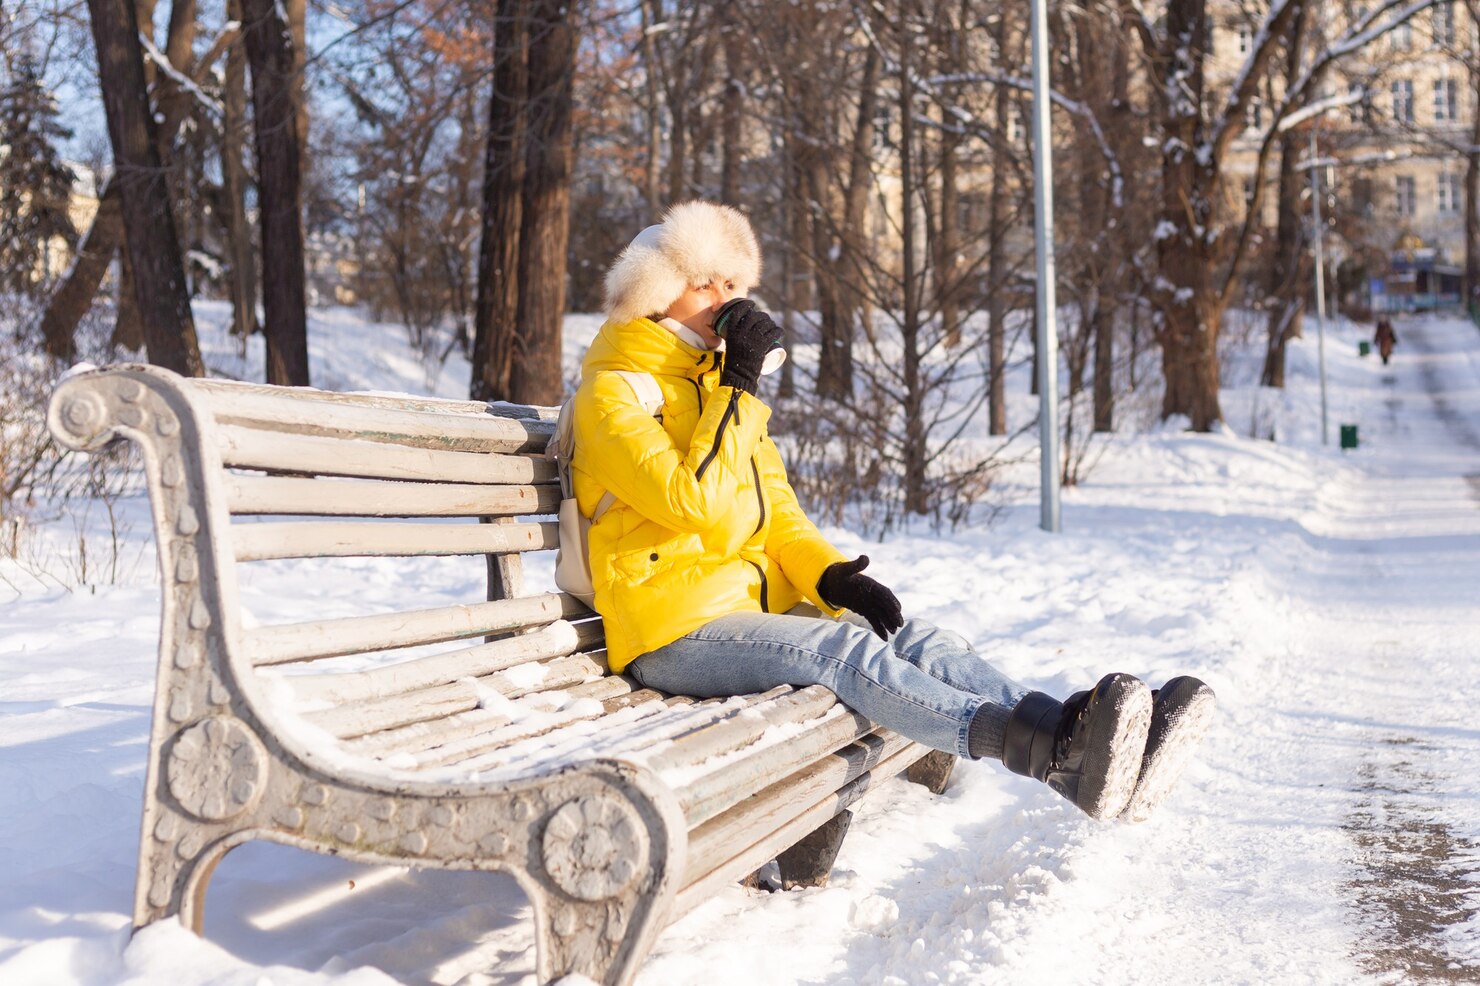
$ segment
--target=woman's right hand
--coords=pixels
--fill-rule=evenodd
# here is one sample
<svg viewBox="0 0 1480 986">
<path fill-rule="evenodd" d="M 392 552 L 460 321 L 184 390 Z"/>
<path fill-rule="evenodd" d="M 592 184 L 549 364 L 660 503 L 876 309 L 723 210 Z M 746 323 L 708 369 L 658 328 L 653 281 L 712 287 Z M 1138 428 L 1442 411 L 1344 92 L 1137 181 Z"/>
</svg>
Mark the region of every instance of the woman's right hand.
<svg viewBox="0 0 1480 986">
<path fill-rule="evenodd" d="M 725 327 L 725 356 L 719 384 L 755 394 L 765 356 L 782 338 L 782 330 L 767 313 L 747 299 L 734 302 Z"/>
</svg>

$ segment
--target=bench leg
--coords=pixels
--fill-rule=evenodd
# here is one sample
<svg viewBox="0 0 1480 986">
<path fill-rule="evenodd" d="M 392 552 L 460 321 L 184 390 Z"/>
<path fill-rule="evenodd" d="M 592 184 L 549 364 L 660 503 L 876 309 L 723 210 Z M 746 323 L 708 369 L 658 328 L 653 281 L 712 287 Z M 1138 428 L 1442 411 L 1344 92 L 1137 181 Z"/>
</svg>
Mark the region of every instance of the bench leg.
<svg viewBox="0 0 1480 986">
<path fill-rule="evenodd" d="M 687 838 L 682 813 L 672 795 L 644 777 L 609 776 L 572 780 L 530 847 L 531 864 L 525 870 L 536 913 L 538 980 L 546 984 L 577 973 L 606 986 L 629 986 L 668 917 L 682 874 Z"/>
<path fill-rule="evenodd" d="M 776 857 L 784 890 L 808 887 L 825 887 L 853 816 L 852 811 L 844 810 Z"/>
<path fill-rule="evenodd" d="M 934 794 L 941 794 L 947 786 L 957 758 L 955 755 L 941 751 L 932 751 L 909 767 L 906 772 L 906 778 L 910 781 L 924 786 Z"/>
</svg>

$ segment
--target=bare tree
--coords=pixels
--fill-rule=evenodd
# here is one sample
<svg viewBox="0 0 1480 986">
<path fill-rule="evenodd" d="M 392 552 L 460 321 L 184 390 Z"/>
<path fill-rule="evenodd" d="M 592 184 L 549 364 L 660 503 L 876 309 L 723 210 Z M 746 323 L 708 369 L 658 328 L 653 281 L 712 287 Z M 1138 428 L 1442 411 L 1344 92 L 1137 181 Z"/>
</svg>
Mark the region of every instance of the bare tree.
<svg viewBox="0 0 1480 986">
<path fill-rule="evenodd" d="M 232 333 L 243 339 L 262 330 L 257 315 L 256 265 L 246 204 L 247 173 L 243 163 L 243 146 L 247 127 L 246 104 L 246 58 L 243 41 L 237 40 L 228 49 L 224 78 L 222 137 L 219 152 L 223 186 L 223 209 L 227 230 L 227 252 L 230 264 L 230 295 L 233 307 Z M 242 17 L 241 0 L 227 0 L 227 18 L 240 23 Z"/>
<path fill-rule="evenodd" d="M 514 350 L 510 386 L 511 400 L 554 405 L 564 396 L 561 369 L 561 330 L 564 313 L 572 151 L 572 91 L 576 52 L 576 33 L 572 18 L 573 0 L 536 0 L 531 10 L 528 63 L 529 119 L 519 241 L 519 336 Z"/>
<path fill-rule="evenodd" d="M 184 122 L 199 106 L 199 94 L 216 61 L 239 37 L 234 28 L 224 29 L 199 57 L 192 58 L 190 41 L 195 33 L 194 2 L 181 0 L 181 16 L 171 16 L 165 52 L 150 51 L 146 60 L 141 45 L 136 44 L 147 86 L 157 96 L 151 110 L 158 156 L 163 167 L 170 167 L 173 146 Z M 98 209 L 74 256 L 74 261 L 49 298 L 41 321 L 46 350 L 54 356 L 69 358 L 77 325 L 90 309 L 108 269 L 123 242 L 124 228 L 117 177 L 109 179 L 100 191 Z M 134 306 L 127 300 L 129 292 L 120 291 L 119 322 L 114 335 L 134 349 L 143 341 Z M 153 25 L 154 0 L 141 0 L 134 5 L 140 25 Z M 131 267 L 121 279 L 132 278 Z M 192 98 L 183 98 L 187 90 Z"/>
<path fill-rule="evenodd" d="M 528 19 L 522 0 L 499 0 L 495 27 L 494 58 L 484 165 L 482 226 L 477 283 L 471 397 L 476 400 L 509 400 L 512 393 L 511 373 L 519 328 L 519 292 L 518 265 L 525 165 Z"/>
<path fill-rule="evenodd" d="M 186 375 L 203 375 L 181 252 L 171 213 L 168 188 L 163 180 L 155 123 L 146 89 L 142 48 L 134 7 L 126 0 L 88 0 L 105 112 L 114 155 L 115 179 L 119 184 L 121 212 L 150 361 Z"/>
<path fill-rule="evenodd" d="M 309 386 L 310 380 L 306 317 L 305 278 L 301 205 L 301 167 L 295 87 L 294 57 L 289 29 L 272 0 L 242 0 L 244 38 L 251 70 L 263 258 L 263 289 L 267 347 L 266 378 L 270 384 Z"/>
</svg>

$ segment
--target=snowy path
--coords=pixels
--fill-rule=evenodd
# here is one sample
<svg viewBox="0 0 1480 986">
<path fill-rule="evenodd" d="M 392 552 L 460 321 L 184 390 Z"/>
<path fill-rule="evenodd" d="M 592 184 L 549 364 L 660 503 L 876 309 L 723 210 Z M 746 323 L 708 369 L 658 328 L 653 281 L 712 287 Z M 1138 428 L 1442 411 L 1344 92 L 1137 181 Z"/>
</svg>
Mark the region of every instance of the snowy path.
<svg viewBox="0 0 1480 986">
<path fill-rule="evenodd" d="M 1374 384 L 1360 401 L 1364 448 L 1353 457 L 1360 470 L 1339 470 L 1316 490 L 1295 531 L 1273 536 L 1259 549 L 1277 602 L 1256 620 L 1277 622 L 1288 639 L 1288 652 L 1267 656 L 1254 687 L 1225 697 L 1222 730 L 1210 740 L 1199 803 L 1212 814 L 1163 831 L 1139 847 L 1125 874 L 1140 887 L 1121 901 L 1121 910 L 1170 927 L 1129 938 L 1117 921 L 1094 935 L 1104 972 L 1069 976 L 1083 982 L 1236 982 L 1475 981 L 1480 978 L 1480 784 L 1473 766 L 1480 761 L 1480 674 L 1480 349 L 1480 335 L 1464 323 L 1408 323 L 1403 349 L 1391 367 L 1370 366 Z M 1073 935 L 1073 923 L 1059 922 L 1055 933 Z M 1176 871 L 1147 878 L 1148 868 Z"/>
<path fill-rule="evenodd" d="M 910 611 L 958 629 L 1013 676 L 1060 695 L 1117 669 L 1157 682 L 1182 671 L 1205 677 L 1219 692 L 1220 717 L 1180 791 L 1143 826 L 1091 824 L 1045 788 L 987 764 L 963 764 L 943 797 L 892 781 L 863 802 L 828 888 L 770 895 L 730 887 L 665 931 L 639 978 L 640 986 L 1038 982 L 1083 984 L 1480 982 L 1480 560 L 1480 333 L 1465 322 L 1404 321 L 1392 367 L 1357 358 L 1351 329 L 1332 330 L 1332 423 L 1358 421 L 1363 447 L 1348 455 L 1310 445 L 1312 340 L 1292 347 L 1291 389 L 1272 410 L 1285 443 L 1170 433 L 1116 438 L 1086 484 L 1066 494 L 1064 535 L 1036 531 L 1036 503 L 1008 507 L 994 526 L 941 537 L 924 530 L 873 544 L 841 529 L 828 532 L 846 552 L 867 551 Z M 280 986 L 532 983 L 528 906 L 506 877 L 371 868 L 257 844 L 232 852 L 211 884 L 205 942 L 165 924 L 127 943 L 128 920 L 158 620 L 143 501 L 122 502 L 138 572 L 95 593 L 36 587 L 4 569 L 24 590 L 0 603 L 0 985 L 265 984 Z M 467 588 L 469 575 L 360 559 L 342 570 L 265 565 L 243 588 L 255 615 L 267 623 L 374 610 L 414 580 L 431 604 Z M 354 386 L 405 390 L 414 384 L 367 367 Z M 324 327 L 324 343 L 359 352 L 359 336 Z M 72 532 L 52 531 L 62 553 Z"/>
</svg>

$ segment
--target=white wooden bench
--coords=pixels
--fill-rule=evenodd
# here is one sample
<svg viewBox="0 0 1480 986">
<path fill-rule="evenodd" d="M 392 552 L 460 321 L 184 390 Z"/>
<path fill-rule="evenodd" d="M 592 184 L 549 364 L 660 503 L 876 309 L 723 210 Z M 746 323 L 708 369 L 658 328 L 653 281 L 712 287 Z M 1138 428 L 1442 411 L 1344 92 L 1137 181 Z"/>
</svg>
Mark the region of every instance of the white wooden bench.
<svg viewBox="0 0 1480 986">
<path fill-rule="evenodd" d="M 136 928 L 174 915 L 199 933 L 206 883 L 231 848 L 256 838 L 372 863 L 512 872 L 534 902 L 539 981 L 577 972 L 604 983 L 628 983 L 663 926 L 715 890 L 777 859 L 786 886 L 824 883 L 856 802 L 873 780 L 902 771 L 939 792 L 954 760 L 875 727 L 820 686 L 703 702 L 654 692 L 607 671 L 600 618 L 566 595 L 523 592 L 521 553 L 555 548 L 558 487 L 542 451 L 553 426 L 552 409 L 327 392 L 183 378 L 155 367 L 131 365 L 73 375 L 60 383 L 49 407 L 51 431 L 70 447 L 94 452 L 119 437 L 139 443 L 147 472 L 162 581 L 163 614 L 134 911 Z M 286 625 L 246 627 L 238 595 L 238 566 L 272 558 L 487 555 L 488 596 L 441 608 L 418 607 L 418 585 L 406 584 L 401 611 Z"/>
</svg>

